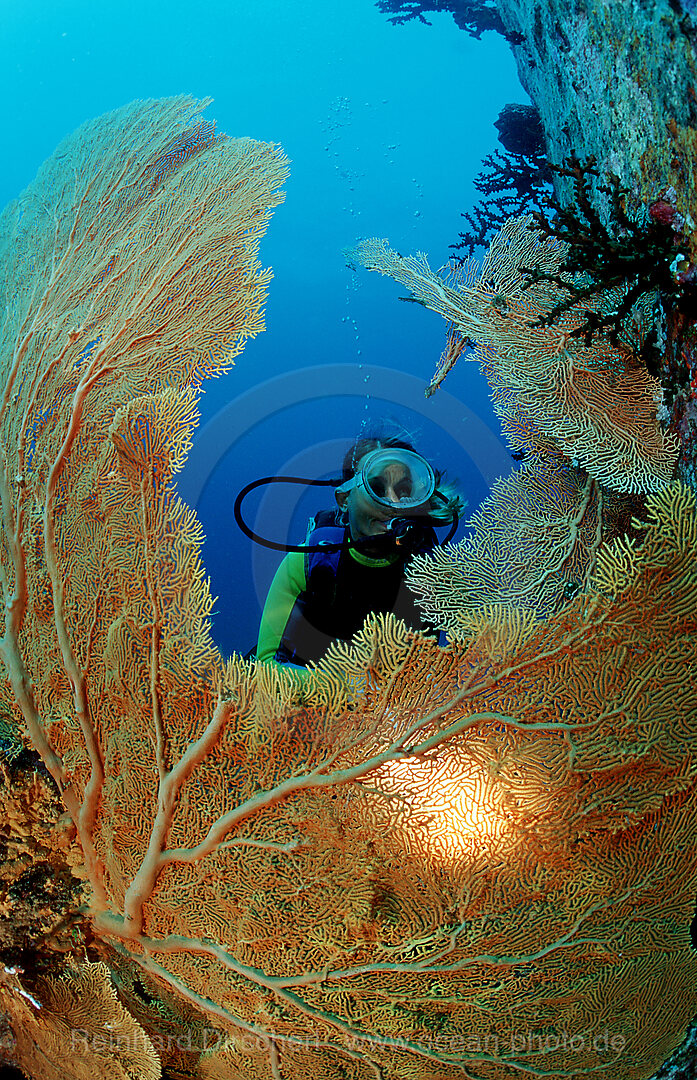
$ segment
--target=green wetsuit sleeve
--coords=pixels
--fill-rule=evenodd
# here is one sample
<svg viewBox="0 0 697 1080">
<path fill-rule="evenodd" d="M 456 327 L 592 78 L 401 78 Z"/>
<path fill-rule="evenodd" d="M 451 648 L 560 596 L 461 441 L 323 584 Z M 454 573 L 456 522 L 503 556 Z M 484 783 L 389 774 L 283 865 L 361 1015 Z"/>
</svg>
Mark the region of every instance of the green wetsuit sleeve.
<svg viewBox="0 0 697 1080">
<path fill-rule="evenodd" d="M 296 599 L 307 587 L 304 563 L 304 554 L 300 552 L 289 552 L 282 561 L 272 581 L 263 610 L 259 631 L 256 656 L 257 660 L 269 661 L 274 659 Z"/>
</svg>

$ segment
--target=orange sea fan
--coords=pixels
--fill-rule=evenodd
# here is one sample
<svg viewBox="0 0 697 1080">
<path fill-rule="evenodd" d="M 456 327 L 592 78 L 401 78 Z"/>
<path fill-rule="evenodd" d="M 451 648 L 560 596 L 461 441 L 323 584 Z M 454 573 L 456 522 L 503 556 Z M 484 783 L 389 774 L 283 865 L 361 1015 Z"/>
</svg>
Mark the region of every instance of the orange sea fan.
<svg viewBox="0 0 697 1080">
<path fill-rule="evenodd" d="M 691 662 L 697 648 L 696 515 L 694 495 L 678 487 L 648 496 L 646 512 L 622 542 L 606 543 L 600 484 L 580 468 L 564 463 L 562 495 L 550 494 L 533 528 L 548 537 L 550 557 L 518 583 L 509 575 L 494 605 L 482 593 L 471 610 L 455 588 L 437 596 L 444 624 L 460 628 L 446 649 L 388 617 L 372 618 L 352 642 L 338 644 L 303 680 L 274 666 L 222 659 L 210 636 L 211 597 L 200 556 L 201 526 L 172 486 L 195 420 L 192 387 L 227 363 L 259 324 L 268 274 L 258 266 L 257 244 L 286 168 L 277 148 L 214 136 L 188 99 L 134 105 L 81 129 L 41 173 L 53 203 L 28 195 L 2 219 L 8 318 L 5 323 L 0 476 L 7 714 L 22 724 L 67 810 L 81 847 L 84 906 L 65 912 L 72 928 L 73 980 L 37 979 L 31 987 L 6 969 L 0 992 L 25 1068 L 58 1049 L 62 1074 L 83 1080 L 86 1057 L 66 1058 L 66 1016 L 89 1008 L 84 1028 L 119 1026 L 146 1047 L 136 1058 L 117 1048 L 98 1068 L 147 1080 L 163 1065 L 188 1078 L 453 1080 L 464 1075 L 496 1080 L 533 1073 L 558 1078 L 601 1070 L 608 1080 L 645 1079 L 680 1039 L 695 1006 L 696 961 L 687 933 L 697 882 L 697 719 Z M 528 487 L 502 489 L 501 502 L 531 500 L 543 466 L 525 467 Z M 32 833 L 19 818 L 12 842 L 31 867 Z M 42 964 L 66 965 L 43 931 L 34 944 Z M 477 538 L 486 575 L 496 566 L 496 542 L 485 554 L 483 528 Z M 10 286 L 32 261 L 37 275 L 18 291 Z M 560 605 L 569 572 L 582 589 Z"/>
<path fill-rule="evenodd" d="M 479 360 L 491 384 L 493 401 L 513 448 L 538 457 L 545 444 L 551 444 L 606 487 L 625 492 L 643 493 L 660 489 L 670 481 L 677 458 L 677 443 L 673 435 L 662 433 L 657 418 L 661 387 L 638 362 L 635 351 L 648 324 L 642 311 L 617 344 L 597 336 L 590 345 L 571 333 L 582 325 L 589 306 L 600 311 L 618 301 L 618 295 L 602 295 L 567 310 L 549 327 L 539 323 L 565 294 L 553 281 L 541 280 L 530 284 L 522 268 L 558 276 L 567 246 L 536 231 L 531 218 L 510 219 L 493 240 L 477 280 L 473 282 L 471 265 L 462 277 L 450 270 L 441 276 L 431 271 L 424 256 L 404 257 L 392 251 L 384 240 L 364 240 L 350 254 L 350 259 L 405 284 L 416 300 L 446 317 L 462 338 L 476 347 L 466 358 Z M 438 386 L 456 358 L 456 340 L 430 388 Z"/>
<path fill-rule="evenodd" d="M 492 490 L 468 522 L 468 534 L 463 540 L 412 560 L 408 569 L 408 581 L 426 615 L 452 639 L 461 640 L 469 634 L 472 619 L 479 620 L 478 610 L 495 605 L 540 618 L 553 614 L 590 585 L 601 546 L 616 535 L 631 531 L 632 516 L 641 510 L 640 499 L 605 490 L 589 475 L 547 452 L 546 458 L 524 462 L 511 476 L 495 481 Z"/>
</svg>

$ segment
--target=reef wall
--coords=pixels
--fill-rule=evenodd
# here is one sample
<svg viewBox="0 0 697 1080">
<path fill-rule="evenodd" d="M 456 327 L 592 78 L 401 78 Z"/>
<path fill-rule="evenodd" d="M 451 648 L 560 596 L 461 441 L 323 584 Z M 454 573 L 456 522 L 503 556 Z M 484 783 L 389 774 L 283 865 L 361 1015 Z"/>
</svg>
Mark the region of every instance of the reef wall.
<svg viewBox="0 0 697 1080">
<path fill-rule="evenodd" d="M 673 0 L 511 0 L 495 0 L 516 59 L 521 82 L 542 116 L 549 158 L 559 164 L 573 154 L 582 159 L 594 157 L 601 169 L 614 173 L 636 197 L 636 205 L 652 203 L 673 188 L 676 208 L 685 220 L 685 273 L 694 287 L 697 238 L 697 28 L 694 4 Z M 665 312 L 663 372 L 665 426 L 680 436 L 682 448 L 678 475 L 693 487 L 697 487 L 697 342 L 694 328 L 697 313 L 693 299 L 687 313 Z M 560 201 L 568 203 L 574 197 L 569 179 L 555 178 Z M 596 200 L 601 214 L 608 210 L 602 193 Z"/>
</svg>

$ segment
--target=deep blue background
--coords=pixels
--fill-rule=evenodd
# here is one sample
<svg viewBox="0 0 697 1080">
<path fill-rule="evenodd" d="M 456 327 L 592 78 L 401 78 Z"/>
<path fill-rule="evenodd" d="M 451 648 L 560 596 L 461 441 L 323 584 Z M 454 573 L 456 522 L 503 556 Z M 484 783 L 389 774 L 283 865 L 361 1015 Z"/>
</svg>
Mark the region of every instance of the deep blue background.
<svg viewBox="0 0 697 1080">
<path fill-rule="evenodd" d="M 202 400 L 202 425 L 179 489 L 197 508 L 207 535 L 203 556 L 218 603 L 213 632 L 224 651 L 246 651 L 253 644 L 266 587 L 280 556 L 254 546 L 236 528 L 231 511 L 235 493 L 251 479 L 278 472 L 332 476 L 344 449 L 364 421 L 391 416 L 416 429 L 419 446 L 461 484 L 472 509 L 483 498 L 490 484 L 513 464 L 499 439 L 484 380 L 475 365 L 462 363 L 429 401 L 422 396 L 444 343 L 444 321 L 416 305 L 399 303 L 400 288 L 384 278 L 348 270 L 341 251 L 361 236 L 384 235 L 402 253 L 425 250 L 434 268 L 444 263 L 462 225 L 460 214 L 478 199 L 471 184 L 483 156 L 496 146 L 493 123 L 506 101 L 525 101 L 506 42 L 491 33 L 478 42 L 458 30 L 449 15 L 435 16 L 431 27 L 417 23 L 395 28 L 366 0 L 213 0 L 195 12 L 190 4 L 122 0 L 116 5 L 84 0 L 3 0 L 0 84 L 6 110 L 0 199 L 3 204 L 22 189 L 61 139 L 84 120 L 135 99 L 187 92 L 216 99 L 208 113 L 224 132 L 279 142 L 293 162 L 286 201 L 275 214 L 261 250 L 262 262 L 273 267 L 264 333 L 247 345 L 232 374 L 208 384 Z M 325 494 L 277 485 L 246 508 L 259 531 L 278 539 L 301 540 L 308 514 L 328 502 Z"/>
</svg>

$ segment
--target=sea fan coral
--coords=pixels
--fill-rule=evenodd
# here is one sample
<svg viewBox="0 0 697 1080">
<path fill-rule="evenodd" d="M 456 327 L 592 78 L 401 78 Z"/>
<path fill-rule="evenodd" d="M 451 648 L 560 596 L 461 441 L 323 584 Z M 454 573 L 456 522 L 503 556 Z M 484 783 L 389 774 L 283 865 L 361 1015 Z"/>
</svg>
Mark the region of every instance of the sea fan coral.
<svg viewBox="0 0 697 1080">
<path fill-rule="evenodd" d="M 424 256 L 404 257 L 392 251 L 384 240 L 365 240 L 349 253 L 349 260 L 392 277 L 408 288 L 414 299 L 444 316 L 474 348 L 470 352 L 449 350 L 448 360 L 461 356 L 480 361 L 491 386 L 493 402 L 513 450 L 540 459 L 550 447 L 584 469 L 601 484 L 618 491 L 640 493 L 659 490 L 670 480 L 677 458 L 677 440 L 661 431 L 656 415 L 661 389 L 636 358 L 648 326 L 647 313 L 639 307 L 617 343 L 597 336 L 590 344 L 572 334 L 587 321 L 587 311 L 595 306 L 600 311 L 618 301 L 618 290 L 607 292 L 563 312 L 550 327 L 539 323 L 564 295 L 551 278 L 560 275 L 567 248 L 563 243 L 536 230 L 532 218 L 511 219 L 494 239 L 479 274 L 471 263 L 440 275 L 431 271 Z M 432 388 L 440 384 L 448 371 L 446 367 L 436 373 Z"/>
<path fill-rule="evenodd" d="M 631 530 L 632 516 L 641 510 L 640 500 L 604 490 L 590 475 L 557 459 L 540 464 L 525 462 L 512 476 L 497 480 L 488 496 L 468 522 L 470 534 L 457 544 L 435 549 L 429 556 L 414 558 L 409 569 L 409 586 L 415 590 L 428 617 L 451 637 L 461 639 L 473 614 L 493 603 L 543 617 L 556 611 L 590 584 L 602 545 L 617 535 L 625 535 Z"/>
<path fill-rule="evenodd" d="M 603 542 L 595 478 L 582 478 L 561 500 L 568 519 L 554 532 L 555 559 L 584 566 L 584 589 L 544 620 L 516 603 L 514 581 L 507 582 L 509 604 L 479 604 L 446 649 L 388 617 L 371 619 L 351 644 L 336 645 L 303 682 L 274 666 L 222 659 L 209 637 L 211 599 L 200 560 L 201 526 L 172 486 L 196 422 L 192 388 L 229 363 L 247 335 L 259 329 L 267 273 L 257 265 L 257 245 L 286 169 L 276 148 L 217 137 L 188 99 L 134 105 L 79 130 L 3 220 L 5 302 L 0 480 L 3 520 L 0 585 L 4 599 L 5 720 L 39 754 L 75 828 L 62 849 L 83 890 L 65 914 L 72 927 L 71 948 L 42 922 L 31 945 L 57 974 L 3 969 L 0 996 L 15 1041 L 14 1060 L 42 1080 L 61 1074 L 81 1080 L 90 1069 L 147 1080 L 163 1065 L 190 1078 L 445 1080 L 466 1075 L 505 1080 L 515 1071 L 562 1077 L 601 1069 L 610 1080 L 645 1078 L 680 1039 L 697 1002 L 688 927 L 697 881 L 696 694 L 690 663 L 697 645 L 696 506 L 690 491 L 663 485 L 627 539 Z M 11 843 L 22 858 L 45 857 L 44 835 L 20 797 Z M 462 599 L 455 591 L 441 600 L 443 621 L 455 626 Z M 138 1053 L 100 1040 L 116 1028 L 138 1042 Z M 449 292 L 423 270 L 420 278 L 455 311 Z"/>
</svg>

